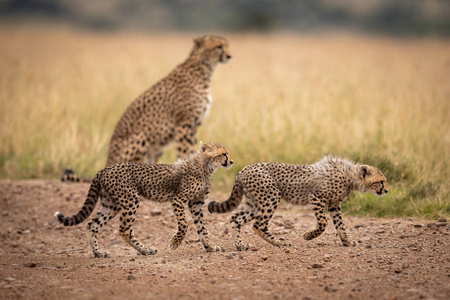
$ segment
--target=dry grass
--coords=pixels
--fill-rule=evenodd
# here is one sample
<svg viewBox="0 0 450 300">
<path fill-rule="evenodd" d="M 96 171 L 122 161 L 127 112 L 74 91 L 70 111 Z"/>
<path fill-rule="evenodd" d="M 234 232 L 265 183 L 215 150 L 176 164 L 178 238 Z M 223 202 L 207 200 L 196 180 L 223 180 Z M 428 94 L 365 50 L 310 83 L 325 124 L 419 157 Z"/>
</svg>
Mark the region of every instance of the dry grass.
<svg viewBox="0 0 450 300">
<path fill-rule="evenodd" d="M 302 36 L 287 34 L 267 35 L 226 35 L 230 41 L 233 59 L 229 65 L 218 67 L 213 79 L 214 104 L 211 114 L 199 132 L 199 139 L 206 141 L 219 141 L 232 150 L 236 166 L 228 171 L 219 171 L 214 180 L 214 189 L 226 193 L 230 190 L 236 173 L 245 165 L 261 161 L 282 161 L 288 163 L 312 163 L 329 153 L 376 165 L 384 171 L 390 182 L 392 194 L 380 200 L 367 196 L 353 196 L 346 210 L 374 215 L 416 215 L 432 217 L 438 213 L 445 215 L 450 213 L 449 203 L 450 101 L 450 41 L 433 39 L 407 40 L 342 35 Z M 72 166 L 78 173 L 92 175 L 104 166 L 109 139 L 119 117 L 134 98 L 165 75 L 189 54 L 194 34 L 159 34 L 92 33 L 61 29 L 32 28 L 0 26 L 0 178 L 58 178 L 64 167 Z M 163 162 L 172 162 L 176 157 L 172 149 L 164 155 Z M 395 213 L 390 207 L 404 207 Z"/>
</svg>

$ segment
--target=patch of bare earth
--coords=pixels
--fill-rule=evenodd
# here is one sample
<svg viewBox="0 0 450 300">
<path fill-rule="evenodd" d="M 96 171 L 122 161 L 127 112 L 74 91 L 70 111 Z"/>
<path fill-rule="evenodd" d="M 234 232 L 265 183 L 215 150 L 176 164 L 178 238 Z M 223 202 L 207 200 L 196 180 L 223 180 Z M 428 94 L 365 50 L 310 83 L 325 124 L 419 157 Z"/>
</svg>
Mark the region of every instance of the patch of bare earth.
<svg viewBox="0 0 450 300">
<path fill-rule="evenodd" d="M 348 248 L 341 245 L 330 219 L 328 229 L 317 239 L 306 241 L 301 237 L 303 233 L 315 225 L 313 212 L 282 204 L 271 223 L 271 230 L 277 235 L 289 239 L 294 246 L 287 248 L 275 248 L 256 236 L 249 226 L 244 227 L 244 239 L 257 247 L 252 251 L 236 252 L 228 232 L 227 215 L 204 215 L 212 243 L 225 247 L 226 252 L 206 253 L 199 242 L 191 218 L 187 238 L 176 251 L 169 250 L 168 241 L 176 230 L 176 224 L 170 205 L 147 202 L 142 204 L 134 227 L 136 235 L 141 241 L 158 249 L 155 256 L 142 256 L 124 242 L 117 233 L 119 219 L 114 219 L 99 233 L 99 246 L 111 252 L 111 258 L 95 259 L 87 246 L 83 224 L 66 228 L 59 224 L 53 215 L 58 210 L 67 215 L 75 214 L 82 206 L 89 186 L 85 184 L 72 184 L 55 181 L 6 181 L 0 181 L 0 293 L 2 299 L 159 299 L 170 298 L 193 299 L 425 299 L 450 299 L 450 226 L 447 222 L 401 219 L 344 218 L 349 236 L 360 243 L 357 247 Z M 213 195 L 219 200 L 225 200 L 225 195 Z"/>
</svg>

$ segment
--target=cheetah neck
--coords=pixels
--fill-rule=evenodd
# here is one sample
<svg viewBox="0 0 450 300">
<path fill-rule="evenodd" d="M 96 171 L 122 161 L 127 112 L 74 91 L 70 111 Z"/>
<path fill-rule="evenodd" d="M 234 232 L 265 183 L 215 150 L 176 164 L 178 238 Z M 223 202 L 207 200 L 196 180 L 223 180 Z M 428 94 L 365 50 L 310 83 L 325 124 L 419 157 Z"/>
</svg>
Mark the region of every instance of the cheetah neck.
<svg viewBox="0 0 450 300">
<path fill-rule="evenodd" d="M 315 165 L 319 168 L 325 168 L 332 167 L 340 170 L 340 173 L 345 174 L 347 179 L 349 192 L 353 190 L 364 192 L 363 181 L 361 180 L 359 172 L 360 168 L 360 164 L 356 164 L 349 160 L 342 158 L 335 157 L 327 156 Z"/>
<path fill-rule="evenodd" d="M 213 173 L 218 169 L 212 165 L 209 160 L 206 156 L 199 153 L 195 153 L 184 159 L 180 159 L 176 164 L 177 168 L 189 174 L 200 177 L 208 181 L 211 181 Z"/>
<path fill-rule="evenodd" d="M 201 78 L 203 81 L 210 82 L 215 69 L 217 63 L 212 63 L 206 59 L 202 59 L 196 56 L 191 56 L 182 64 L 184 69 L 190 72 L 191 76 L 198 77 L 196 78 Z"/>
<path fill-rule="evenodd" d="M 351 178 L 350 185 L 350 189 L 353 190 L 360 191 L 358 192 L 364 193 L 364 187 L 362 179 L 361 181 L 359 170 L 360 170 L 360 166 L 359 164 L 355 164 L 349 173 L 349 177 Z"/>
</svg>

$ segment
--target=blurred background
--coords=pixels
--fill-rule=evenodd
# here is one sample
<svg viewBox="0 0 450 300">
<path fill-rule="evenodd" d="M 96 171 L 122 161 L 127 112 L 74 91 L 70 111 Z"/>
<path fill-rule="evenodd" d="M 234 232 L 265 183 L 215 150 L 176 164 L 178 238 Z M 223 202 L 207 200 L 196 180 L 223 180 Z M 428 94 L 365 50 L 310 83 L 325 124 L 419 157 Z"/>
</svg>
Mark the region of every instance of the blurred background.
<svg viewBox="0 0 450 300">
<path fill-rule="evenodd" d="M 294 0 L 277 1 L 273 0 L 206 0 L 105 0 L 95 1 L 85 0 L 0 0 L 0 17 L 4 20 L 15 22 L 32 21 L 57 22 L 88 29 L 115 30 L 119 29 L 160 31 L 161 30 L 181 30 L 260 31 L 287 30 L 299 31 L 324 30 L 356 30 L 373 33 L 392 34 L 402 36 L 411 36 L 431 34 L 447 36 L 450 34 L 450 2 L 446 0 L 307 0 L 300 1 Z"/>
<path fill-rule="evenodd" d="M 233 59 L 229 64 L 217 66 L 212 82 L 213 108 L 199 131 L 199 140 L 220 142 L 230 148 L 235 164 L 230 170 L 219 170 L 213 178 L 213 194 L 223 200 L 230 191 L 237 173 L 248 164 L 264 161 L 277 161 L 295 164 L 311 164 L 330 154 L 379 167 L 388 178 L 389 194 L 382 199 L 354 192 L 343 208 L 346 213 L 375 216 L 416 216 L 434 219 L 450 215 L 449 159 L 450 155 L 450 1 L 446 0 L 310 0 L 300 1 L 250 0 L 244 1 L 144 0 L 0 0 L 0 179 L 58 179 L 65 167 L 72 167 L 79 174 L 92 176 L 105 165 L 110 137 L 121 115 L 134 99 L 167 74 L 187 57 L 197 36 L 205 34 L 221 34 L 229 40 Z M 177 159 L 172 146 L 163 156 L 161 163 L 172 163 Z"/>
</svg>

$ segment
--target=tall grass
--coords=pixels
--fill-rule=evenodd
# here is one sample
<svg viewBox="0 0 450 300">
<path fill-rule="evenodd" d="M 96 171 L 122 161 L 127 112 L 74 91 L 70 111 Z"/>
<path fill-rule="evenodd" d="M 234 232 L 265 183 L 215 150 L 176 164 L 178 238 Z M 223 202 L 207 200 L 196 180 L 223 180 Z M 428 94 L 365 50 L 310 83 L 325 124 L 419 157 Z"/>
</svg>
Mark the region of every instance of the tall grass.
<svg viewBox="0 0 450 300">
<path fill-rule="evenodd" d="M 227 34 L 233 56 L 231 64 L 218 66 L 213 79 L 213 107 L 209 117 L 199 131 L 199 139 L 206 141 L 219 141 L 230 148 L 236 164 L 232 169 L 218 172 L 214 179 L 214 190 L 228 193 L 239 170 L 247 164 L 262 161 L 278 161 L 303 164 L 316 162 L 324 155 L 331 154 L 378 166 L 388 178 L 390 193 L 383 199 L 355 193 L 347 203 L 345 210 L 352 213 L 379 216 L 408 215 L 434 218 L 438 214 L 449 217 L 450 87 L 450 41 L 437 39 L 397 40 L 388 38 L 345 35 Z M 151 85 L 164 76 L 188 55 L 195 34 L 156 34 L 92 33 L 62 29 L 34 28 L 0 26 L 0 178 L 58 178 L 65 166 L 72 166 L 79 174 L 92 175 L 105 164 L 109 140 L 116 123 L 130 102 Z M 176 159 L 172 148 L 163 157 L 162 162 L 169 163 Z"/>
</svg>

